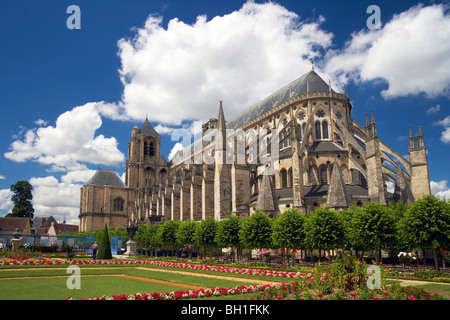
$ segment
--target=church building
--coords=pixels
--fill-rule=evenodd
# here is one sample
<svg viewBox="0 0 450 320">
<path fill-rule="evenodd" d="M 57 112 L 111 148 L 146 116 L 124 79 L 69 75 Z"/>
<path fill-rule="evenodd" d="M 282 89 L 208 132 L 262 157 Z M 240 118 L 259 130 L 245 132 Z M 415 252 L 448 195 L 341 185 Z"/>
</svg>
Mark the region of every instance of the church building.
<svg viewBox="0 0 450 320">
<path fill-rule="evenodd" d="M 366 115 L 365 125 L 361 125 L 352 119 L 352 107 L 348 93 L 337 93 L 312 69 L 304 75 L 229 120 L 225 119 L 222 101 L 218 107 L 218 117 L 211 119 L 202 126 L 202 137 L 167 161 L 160 154 L 161 138 L 146 118 L 141 128 L 133 127 L 129 141 L 124 183 L 115 171 L 99 169 L 85 186 L 81 187 L 80 208 L 80 231 L 102 228 L 106 223 L 110 227 L 123 227 L 131 223 L 161 223 L 168 220 L 181 221 L 191 219 L 198 221 L 210 216 L 220 220 L 231 214 L 246 217 L 259 210 L 274 218 L 288 208 L 296 208 L 303 214 L 325 205 L 338 211 L 353 205 L 361 206 L 373 201 L 386 205 L 399 200 L 409 203 L 430 192 L 427 156 L 420 124 L 416 136 L 409 127 L 408 160 L 382 141 L 378 136 L 374 114 Z M 388 191 L 387 184 L 394 184 L 394 190 Z"/>
</svg>

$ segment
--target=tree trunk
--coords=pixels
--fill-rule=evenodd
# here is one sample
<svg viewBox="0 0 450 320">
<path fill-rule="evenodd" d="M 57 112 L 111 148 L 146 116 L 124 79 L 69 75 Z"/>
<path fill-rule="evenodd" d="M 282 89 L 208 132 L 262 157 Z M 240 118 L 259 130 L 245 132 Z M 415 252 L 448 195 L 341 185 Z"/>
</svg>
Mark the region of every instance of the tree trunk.
<svg viewBox="0 0 450 320">
<path fill-rule="evenodd" d="M 433 253 L 434 259 L 435 269 L 438 271 L 440 271 L 440 267 L 439 263 L 438 252 L 436 248 L 434 246 L 433 249 Z"/>
</svg>

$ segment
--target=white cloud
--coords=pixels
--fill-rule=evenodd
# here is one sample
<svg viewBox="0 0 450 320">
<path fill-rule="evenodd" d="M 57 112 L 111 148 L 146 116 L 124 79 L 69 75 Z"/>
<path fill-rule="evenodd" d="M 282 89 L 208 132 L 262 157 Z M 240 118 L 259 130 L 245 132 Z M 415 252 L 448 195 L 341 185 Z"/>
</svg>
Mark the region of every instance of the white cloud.
<svg viewBox="0 0 450 320">
<path fill-rule="evenodd" d="M 393 193 L 395 190 L 395 183 L 390 181 L 385 181 L 386 187 L 387 187 L 387 191 Z"/>
<path fill-rule="evenodd" d="M 63 182 L 59 182 L 54 176 L 40 177 L 34 177 L 29 180 L 30 183 L 33 187 L 33 206 L 35 210 L 34 216 L 54 216 L 60 223 L 65 215 L 67 223 L 75 224 L 79 224 L 78 214 L 79 214 L 80 189 L 83 185 L 71 183 L 71 181 L 80 180 L 69 174 L 62 177 Z M 85 170 L 87 175 L 89 170 Z"/>
<path fill-rule="evenodd" d="M 431 193 L 436 196 L 442 199 L 450 199 L 450 187 L 447 186 L 448 181 L 446 180 L 442 180 L 437 182 L 433 181 L 430 181 Z"/>
<path fill-rule="evenodd" d="M 41 119 L 39 119 L 35 121 L 35 124 L 39 126 L 46 126 L 48 123 L 48 121 Z"/>
<path fill-rule="evenodd" d="M 3 180 L 7 178 L 3 175 L 0 175 L 0 180 Z"/>
<path fill-rule="evenodd" d="M 442 120 L 435 122 L 434 125 L 442 126 L 444 127 L 444 131 L 441 134 L 441 141 L 445 143 L 450 143 L 450 116 L 448 116 Z"/>
<path fill-rule="evenodd" d="M 5 213 L 11 212 L 12 208 L 13 208 L 13 204 L 11 201 L 11 196 L 14 194 L 9 190 L 11 189 L 3 189 L 1 190 L 0 191 L 0 210 L 4 210 L 8 211 Z"/>
<path fill-rule="evenodd" d="M 440 108 L 440 105 L 439 104 L 434 107 L 431 107 L 428 109 L 426 111 L 427 114 L 433 114 L 439 112 Z"/>
<path fill-rule="evenodd" d="M 182 144 L 178 142 L 174 145 L 174 146 L 170 152 L 170 153 L 168 157 L 169 162 L 177 153 L 179 151 L 184 149 Z"/>
<path fill-rule="evenodd" d="M 102 123 L 100 115 L 101 109 L 104 105 L 101 101 L 97 103 L 88 103 L 82 106 L 76 107 L 60 115 L 57 120 L 55 126 L 40 127 L 38 129 L 26 131 L 24 139 L 14 141 L 9 148 L 12 150 L 4 154 L 6 158 L 17 162 L 34 161 L 52 166 L 50 171 L 77 170 L 84 166 L 80 162 L 110 165 L 116 165 L 124 160 L 124 156 L 117 148 L 118 143 L 114 137 L 108 138 L 101 134 L 95 135 L 96 131 L 101 127 Z"/>
<path fill-rule="evenodd" d="M 388 88 L 381 93 L 385 98 L 389 98 L 424 93 L 430 97 L 449 94 L 450 84 L 450 21 L 444 5 L 434 5 L 426 7 L 418 5 L 395 16 L 380 30 L 363 30 L 353 34 L 343 51 L 328 51 L 325 70 L 332 75 L 334 79 L 345 83 L 350 80 L 357 81 L 369 81 L 381 79 L 387 82 Z"/>
<path fill-rule="evenodd" d="M 332 34 L 320 29 L 323 17 L 316 22 L 302 22 L 296 14 L 275 3 L 258 4 L 249 1 L 239 10 L 223 16 L 217 16 L 210 20 L 203 16 L 199 16 L 194 24 L 190 25 L 176 19 L 169 21 L 166 30 L 162 26 L 162 17 L 150 15 L 143 28 L 137 29 L 136 36 L 132 39 L 120 39 L 119 44 L 119 54 L 122 65 L 120 73 L 124 88 L 122 101 L 118 106 L 124 116 L 134 119 L 142 119 L 148 113 L 151 121 L 172 125 L 180 125 L 183 121 L 200 120 L 205 121 L 217 115 L 219 107 L 219 100 L 223 100 L 225 115 L 232 116 L 250 106 L 301 75 L 311 68 L 310 60 L 320 55 L 320 50 L 327 48 L 331 45 Z"/>
</svg>

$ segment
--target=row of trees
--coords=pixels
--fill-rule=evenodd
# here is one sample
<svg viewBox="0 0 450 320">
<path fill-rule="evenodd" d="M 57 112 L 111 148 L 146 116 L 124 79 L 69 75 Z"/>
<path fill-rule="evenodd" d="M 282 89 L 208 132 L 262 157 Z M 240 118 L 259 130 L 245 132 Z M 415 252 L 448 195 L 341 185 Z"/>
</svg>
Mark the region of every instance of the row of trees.
<svg viewBox="0 0 450 320">
<path fill-rule="evenodd" d="M 317 209 L 307 214 L 301 214 L 295 209 L 286 210 L 279 217 L 271 218 L 259 210 L 244 220 L 232 215 L 221 221 L 216 221 L 211 217 L 198 222 L 190 220 L 179 222 L 167 221 L 162 224 L 140 225 L 135 237 L 141 247 L 153 247 L 166 246 L 174 249 L 181 247 L 186 249 L 190 258 L 193 248 L 202 248 L 209 251 L 210 257 L 214 248 L 234 248 L 239 256 L 243 249 L 283 248 L 289 250 L 312 250 L 329 251 L 338 248 L 355 249 L 357 254 L 366 251 L 372 250 L 376 252 L 376 262 L 381 263 L 381 250 L 394 252 L 404 251 L 433 250 L 435 267 L 439 270 L 439 248 L 447 248 L 450 243 L 450 201 L 441 200 L 432 195 L 427 195 L 408 206 L 399 203 L 387 207 L 374 202 L 361 207 L 353 207 L 337 212 L 327 207 Z"/>
</svg>

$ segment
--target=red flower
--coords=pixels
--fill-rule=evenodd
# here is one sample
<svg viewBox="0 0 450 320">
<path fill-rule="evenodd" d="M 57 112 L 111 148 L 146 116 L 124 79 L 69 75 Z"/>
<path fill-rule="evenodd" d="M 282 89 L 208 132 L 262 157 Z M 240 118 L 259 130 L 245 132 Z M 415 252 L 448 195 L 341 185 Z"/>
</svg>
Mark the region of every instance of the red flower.
<svg viewBox="0 0 450 320">
<path fill-rule="evenodd" d="M 356 294 L 352 292 L 351 294 L 350 292 L 350 296 L 355 297 L 356 295 Z"/>
<path fill-rule="evenodd" d="M 324 295 L 320 293 L 316 296 L 318 296 L 320 298 Z"/>
<path fill-rule="evenodd" d="M 387 292 L 383 292 L 383 295 L 388 296 L 388 293 Z"/>
</svg>

